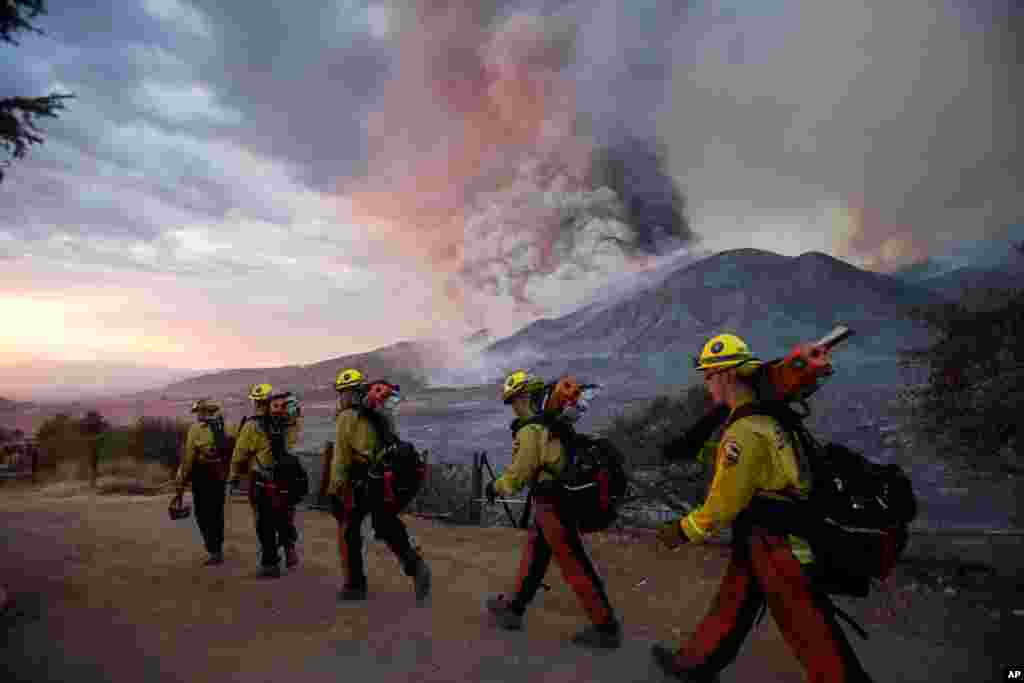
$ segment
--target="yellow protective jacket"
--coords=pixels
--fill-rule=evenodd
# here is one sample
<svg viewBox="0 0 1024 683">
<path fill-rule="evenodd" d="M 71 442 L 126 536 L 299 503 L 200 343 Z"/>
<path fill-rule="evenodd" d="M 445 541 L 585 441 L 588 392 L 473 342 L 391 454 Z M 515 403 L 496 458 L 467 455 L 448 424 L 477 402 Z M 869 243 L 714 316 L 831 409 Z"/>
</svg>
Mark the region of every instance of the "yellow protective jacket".
<svg viewBox="0 0 1024 683">
<path fill-rule="evenodd" d="M 810 482 L 801 476 L 797 454 L 792 438 L 773 417 L 765 415 L 750 415 L 742 418 L 731 424 L 723 434 L 717 449 L 715 474 L 706 501 L 679 521 L 681 528 L 691 542 L 703 542 L 712 534 L 730 525 L 749 504 L 754 496 L 787 500 L 787 494 L 805 496 L 809 492 Z M 794 554 L 802 564 L 813 560 L 809 545 L 803 538 L 789 536 Z M 738 402 L 734 409 L 751 402 L 752 397 Z"/>
<path fill-rule="evenodd" d="M 262 427 L 258 418 L 253 417 L 247 420 L 238 435 L 231 461 L 229 479 L 237 479 L 249 474 L 259 467 L 268 468 L 273 466 L 274 461 L 270 439 Z M 285 437 L 286 445 L 290 450 L 297 443 L 302 426 L 301 417 L 297 422 L 286 427 Z"/>
<path fill-rule="evenodd" d="M 215 444 L 213 432 L 209 425 L 203 422 L 196 422 L 191 425 L 188 432 L 181 462 L 176 477 L 176 484 L 180 487 L 185 485 L 190 479 L 193 469 L 197 465 L 210 464 L 218 461 L 218 455 Z M 237 429 L 237 425 L 224 424 L 225 437 L 233 437 Z"/>
<path fill-rule="evenodd" d="M 565 464 L 564 444 L 542 424 L 533 423 L 514 430 L 512 462 L 495 482 L 495 489 L 500 495 L 509 496 L 516 494 L 525 486 L 535 481 L 546 481 L 554 479 L 561 471 Z"/>
<path fill-rule="evenodd" d="M 354 408 L 349 408 L 340 412 L 336 419 L 336 436 L 329 468 L 330 478 L 326 491 L 327 495 L 340 495 L 344 486 L 349 483 L 353 464 L 359 463 L 371 465 L 375 463 L 381 449 L 381 445 L 372 423 Z"/>
</svg>

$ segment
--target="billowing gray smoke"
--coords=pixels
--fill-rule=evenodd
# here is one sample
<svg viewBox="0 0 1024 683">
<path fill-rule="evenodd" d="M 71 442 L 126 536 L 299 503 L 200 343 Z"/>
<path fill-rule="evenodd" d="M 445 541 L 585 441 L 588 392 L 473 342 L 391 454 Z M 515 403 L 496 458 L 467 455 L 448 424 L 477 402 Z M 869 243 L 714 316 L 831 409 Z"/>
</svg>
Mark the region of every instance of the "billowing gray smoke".
<svg viewBox="0 0 1024 683">
<path fill-rule="evenodd" d="M 612 3 L 573 3 L 543 12 L 524 2 L 496 5 L 454 0 L 392 3 L 388 31 L 398 58 L 392 81 L 384 87 L 381 110 L 368 120 L 372 164 L 364 181 L 342 186 L 357 219 L 373 225 L 394 251 L 419 267 L 446 304 L 472 328 L 490 326 L 505 334 L 513 318 L 520 324 L 543 312 L 561 312 L 620 272 L 645 268 L 650 258 L 692 241 L 681 189 L 668 174 L 647 103 L 637 106 L 624 99 L 616 111 L 602 104 L 581 114 L 578 98 L 595 104 L 592 65 L 595 49 L 610 48 L 609 64 L 619 64 L 624 53 L 645 48 L 648 37 L 636 30 L 608 43 L 614 17 L 629 13 Z M 609 67 L 605 90 L 620 89 L 627 79 Z M 663 89 L 670 70 L 661 69 L 646 90 Z M 605 13 L 599 24 L 594 23 L 595 8 Z"/>
<path fill-rule="evenodd" d="M 650 255 L 663 251 L 668 240 L 685 243 L 695 239 L 686 214 L 685 198 L 677 181 L 668 174 L 666 164 L 666 147 L 653 138 L 642 139 L 628 136 L 594 151 L 589 179 L 592 186 L 611 188 L 625 207 L 626 219 L 636 232 L 636 248 Z"/>
</svg>

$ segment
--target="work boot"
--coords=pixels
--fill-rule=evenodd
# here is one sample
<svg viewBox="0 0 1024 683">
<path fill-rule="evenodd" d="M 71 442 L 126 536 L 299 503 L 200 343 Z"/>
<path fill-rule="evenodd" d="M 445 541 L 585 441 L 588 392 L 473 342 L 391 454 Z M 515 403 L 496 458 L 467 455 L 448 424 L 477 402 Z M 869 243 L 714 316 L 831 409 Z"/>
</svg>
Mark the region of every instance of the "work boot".
<svg viewBox="0 0 1024 683">
<path fill-rule="evenodd" d="M 285 548 L 285 560 L 286 566 L 289 570 L 295 567 L 299 564 L 299 558 L 295 549 L 294 546 L 289 546 Z"/>
<path fill-rule="evenodd" d="M 417 603 L 421 605 L 425 604 L 430 595 L 431 587 L 431 573 L 428 565 L 421 559 L 418 564 L 416 573 L 413 578 Z"/>
<path fill-rule="evenodd" d="M 349 586 L 345 586 L 337 593 L 337 600 L 340 602 L 350 602 L 363 601 L 367 599 L 368 591 L 367 587 Z"/>
<path fill-rule="evenodd" d="M 498 625 L 502 628 L 508 630 L 521 630 L 523 626 L 523 611 L 513 607 L 503 594 L 487 599 L 486 604 L 487 609 L 495 618 Z"/>
<path fill-rule="evenodd" d="M 621 628 L 618 623 L 613 621 L 606 625 L 590 625 L 579 632 L 573 637 L 572 642 L 578 645 L 595 649 L 616 649 L 621 646 L 622 638 Z"/>
<path fill-rule="evenodd" d="M 260 573 L 260 577 L 267 578 L 277 578 L 282 576 L 282 572 L 280 567 L 277 563 L 273 565 L 265 565 L 261 567 Z"/>
<path fill-rule="evenodd" d="M 652 646 L 652 654 L 658 666 L 666 676 L 668 676 L 675 680 L 685 683 L 717 683 L 721 680 L 717 675 L 705 676 L 699 676 L 688 671 L 680 666 L 676 659 L 676 653 L 671 649 L 662 645 L 656 644 Z"/>
<path fill-rule="evenodd" d="M 222 551 L 218 551 L 209 555 L 208 559 L 204 562 L 204 566 L 210 566 L 219 565 L 224 563 L 224 557 Z"/>
</svg>

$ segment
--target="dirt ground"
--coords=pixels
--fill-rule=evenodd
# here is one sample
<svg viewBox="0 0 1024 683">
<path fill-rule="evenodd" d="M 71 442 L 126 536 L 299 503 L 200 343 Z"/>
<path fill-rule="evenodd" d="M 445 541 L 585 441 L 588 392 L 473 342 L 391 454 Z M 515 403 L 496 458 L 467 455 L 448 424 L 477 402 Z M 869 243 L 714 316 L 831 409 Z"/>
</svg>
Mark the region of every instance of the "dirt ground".
<svg viewBox="0 0 1024 683">
<path fill-rule="evenodd" d="M 372 598 L 363 605 L 339 607 L 334 599 L 340 580 L 333 519 L 321 511 L 300 511 L 302 565 L 279 580 L 257 579 L 256 542 L 248 505 L 233 501 L 228 504 L 226 564 L 211 568 L 199 566 L 204 557 L 194 519 L 172 522 L 165 513 L 169 496 L 96 496 L 72 485 L 44 490 L 0 488 L 0 581 L 12 600 L 0 619 L 0 660 L 13 681 L 106 681 L 333 681 L 354 674 L 367 681 L 661 681 L 648 653 L 651 642 L 672 641 L 695 626 L 706 609 L 725 567 L 726 549 L 715 546 L 686 548 L 674 553 L 655 547 L 650 538 L 603 535 L 590 537 L 590 547 L 625 623 L 627 642 L 619 652 L 593 654 L 567 643 L 584 621 L 583 613 L 555 568 L 545 579 L 551 587 L 528 612 L 526 631 L 513 634 L 498 631 L 481 609 L 486 595 L 507 589 L 517 564 L 522 532 L 506 528 L 447 527 L 411 517 L 406 521 L 434 571 L 434 593 L 430 607 L 416 608 L 410 583 L 382 543 L 371 543 L 367 554 Z M 1010 609 L 1019 592 L 986 581 L 948 596 L 940 582 L 932 586 L 919 568 L 903 567 L 889 600 L 878 598 L 844 604 L 872 633 L 868 642 L 852 637 L 854 646 L 877 681 L 986 681 L 1008 662 L 1011 630 L 1019 633 L 1024 620 Z M 768 617 L 753 634 L 722 681 L 802 681 L 803 673 Z"/>
</svg>

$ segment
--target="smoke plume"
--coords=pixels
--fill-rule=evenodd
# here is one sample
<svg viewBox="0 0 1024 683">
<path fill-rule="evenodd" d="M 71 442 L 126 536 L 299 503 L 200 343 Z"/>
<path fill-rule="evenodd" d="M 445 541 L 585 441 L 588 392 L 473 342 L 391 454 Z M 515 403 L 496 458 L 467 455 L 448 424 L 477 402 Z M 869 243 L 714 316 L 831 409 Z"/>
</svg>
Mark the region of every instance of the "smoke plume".
<svg viewBox="0 0 1024 683">
<path fill-rule="evenodd" d="M 634 133 L 610 136 L 592 134 L 579 114 L 573 65 L 584 37 L 572 9 L 544 15 L 525 11 L 498 11 L 496 7 L 470 0 L 430 1 L 391 4 L 387 11 L 387 34 L 398 54 L 395 69 L 383 92 L 380 106 L 367 123 L 371 160 L 365 179 L 341 185 L 355 219 L 373 227 L 374 236 L 401 260 L 418 264 L 438 297 L 439 309 L 477 328 L 498 310 L 526 319 L 548 310 L 571 294 L 581 295 L 604 282 L 611 272 L 644 267 L 649 257 L 692 240 L 680 191 L 665 170 L 663 150 L 655 140 Z"/>
</svg>

